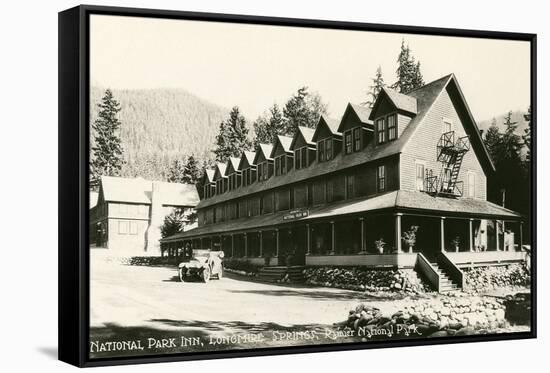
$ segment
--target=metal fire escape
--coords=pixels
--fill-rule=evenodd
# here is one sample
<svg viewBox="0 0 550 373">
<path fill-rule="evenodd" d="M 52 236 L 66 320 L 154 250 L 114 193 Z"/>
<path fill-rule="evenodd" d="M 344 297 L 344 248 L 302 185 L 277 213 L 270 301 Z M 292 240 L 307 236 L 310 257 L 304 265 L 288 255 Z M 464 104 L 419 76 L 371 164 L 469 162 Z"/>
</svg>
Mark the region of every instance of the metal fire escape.
<svg viewBox="0 0 550 373">
<path fill-rule="evenodd" d="M 439 176 L 433 174 L 432 170 L 428 171 L 426 178 L 426 189 L 429 193 L 433 193 L 437 195 L 454 196 L 462 196 L 463 192 L 463 182 L 458 180 L 461 166 L 465 153 L 470 150 L 470 144 L 468 136 L 459 137 L 455 139 L 455 131 L 450 131 L 443 134 L 440 138 L 437 145 L 437 161 L 441 163 L 441 168 Z"/>
</svg>

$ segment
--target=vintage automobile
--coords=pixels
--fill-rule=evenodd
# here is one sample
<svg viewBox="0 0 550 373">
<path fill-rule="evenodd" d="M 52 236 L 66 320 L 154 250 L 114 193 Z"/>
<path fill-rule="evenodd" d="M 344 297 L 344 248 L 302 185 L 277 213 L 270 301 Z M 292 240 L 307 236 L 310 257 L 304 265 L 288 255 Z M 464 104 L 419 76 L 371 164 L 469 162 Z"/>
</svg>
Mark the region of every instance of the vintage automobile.
<svg viewBox="0 0 550 373">
<path fill-rule="evenodd" d="M 187 278 L 197 278 L 206 283 L 214 276 L 218 279 L 222 279 L 223 275 L 223 269 L 222 262 L 224 255 L 223 251 L 199 250 L 193 250 L 192 255 L 179 264 L 178 269 L 180 281 L 184 283 Z"/>
</svg>

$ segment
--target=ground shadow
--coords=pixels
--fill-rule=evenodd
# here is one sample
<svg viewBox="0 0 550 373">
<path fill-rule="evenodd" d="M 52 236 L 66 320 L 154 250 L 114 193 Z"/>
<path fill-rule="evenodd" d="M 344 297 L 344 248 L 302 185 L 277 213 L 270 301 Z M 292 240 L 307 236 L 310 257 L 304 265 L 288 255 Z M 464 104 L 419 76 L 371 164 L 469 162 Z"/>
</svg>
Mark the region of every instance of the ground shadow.
<svg viewBox="0 0 550 373">
<path fill-rule="evenodd" d="M 58 350 L 57 346 L 51 346 L 49 347 L 38 347 L 37 350 L 44 355 L 52 359 L 58 360 Z"/>
<path fill-rule="evenodd" d="M 391 295 L 376 295 L 352 291 L 342 290 L 340 291 L 336 290 L 332 291 L 314 290 L 302 291 L 287 289 L 267 289 L 265 290 L 227 290 L 228 292 L 236 294 L 254 294 L 267 296 L 284 297 L 294 297 L 309 298 L 317 300 L 357 300 L 358 302 L 365 301 L 386 301 L 399 299 Z"/>
</svg>

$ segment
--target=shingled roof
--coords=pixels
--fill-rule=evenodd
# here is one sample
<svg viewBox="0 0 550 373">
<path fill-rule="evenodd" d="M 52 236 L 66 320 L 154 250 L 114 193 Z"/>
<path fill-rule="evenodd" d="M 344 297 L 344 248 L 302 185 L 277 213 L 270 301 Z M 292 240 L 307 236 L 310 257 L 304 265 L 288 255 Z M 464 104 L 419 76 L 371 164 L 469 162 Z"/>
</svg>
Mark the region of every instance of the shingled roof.
<svg viewBox="0 0 550 373">
<path fill-rule="evenodd" d="M 246 161 L 248 165 L 254 165 L 255 158 L 256 154 L 255 152 L 245 151 L 243 151 L 241 155 L 238 167 L 239 170 L 242 170 L 244 167 L 243 163 Z"/>
<path fill-rule="evenodd" d="M 202 208 L 239 197 L 244 196 L 290 184 L 338 171 L 401 153 L 411 137 L 431 107 L 450 82 L 460 90 L 452 73 L 425 85 L 408 94 L 415 99 L 417 114 L 411 120 L 403 132 L 396 140 L 377 145 L 373 141 L 367 144 L 363 151 L 350 154 L 344 156 L 340 155 L 327 162 L 320 162 L 316 160 L 308 167 L 300 169 L 293 168 L 283 175 L 271 177 L 267 181 L 262 181 L 202 200 L 197 208 Z M 487 166 L 487 171 L 494 169 L 479 134 L 475 121 L 471 117 L 469 134 L 471 135 L 471 140 L 480 150 L 478 150 L 481 164 Z M 331 132 L 339 134 L 338 129 L 339 122 L 332 121 Z M 328 126 L 328 119 L 323 115 L 320 120 L 325 122 Z"/>
<path fill-rule="evenodd" d="M 257 159 L 260 154 L 264 154 L 262 155 L 268 160 L 272 160 L 271 154 L 274 147 L 270 144 L 259 144 L 258 149 L 255 155 L 254 162 L 255 163 L 257 163 Z"/>
<path fill-rule="evenodd" d="M 160 203 L 164 205 L 179 206 L 196 206 L 200 200 L 195 185 L 146 180 L 142 178 L 129 178 L 101 176 L 101 192 L 105 201 L 110 202 L 136 203 L 143 204 L 150 204 L 152 195 L 153 183 L 157 184 L 159 188 L 159 194 Z"/>
<path fill-rule="evenodd" d="M 399 110 L 415 115 L 418 113 L 417 100 L 413 95 L 409 94 L 403 94 L 396 91 L 387 87 L 383 87 L 379 94 L 370 114 L 369 115 L 369 120 L 374 120 L 375 115 L 378 108 L 383 97 L 387 97 L 397 110 Z"/>
<path fill-rule="evenodd" d="M 426 193 L 400 190 L 386 193 L 373 197 L 362 197 L 331 204 L 327 206 L 311 207 L 307 217 L 292 220 L 290 224 L 295 224 L 299 221 L 307 222 L 340 216 L 376 212 L 383 210 L 424 212 L 440 216 L 471 216 L 476 218 L 485 217 L 485 218 L 519 220 L 521 215 L 505 208 L 484 200 L 464 198 L 457 199 L 433 196 Z M 282 218 L 289 212 L 284 211 L 271 214 L 255 216 L 251 218 L 243 218 L 202 226 L 164 239 L 166 242 L 216 233 L 239 231 L 271 227 L 290 223 Z"/>
</svg>

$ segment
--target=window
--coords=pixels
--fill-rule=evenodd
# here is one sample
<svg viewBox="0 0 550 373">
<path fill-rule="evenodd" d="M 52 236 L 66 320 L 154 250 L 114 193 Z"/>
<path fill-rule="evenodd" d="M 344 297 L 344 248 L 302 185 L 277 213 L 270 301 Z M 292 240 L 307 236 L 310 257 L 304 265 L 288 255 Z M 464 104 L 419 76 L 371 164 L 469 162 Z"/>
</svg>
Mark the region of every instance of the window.
<svg viewBox="0 0 550 373">
<path fill-rule="evenodd" d="M 354 150 L 356 152 L 360 151 L 361 149 L 361 128 L 358 127 L 358 128 L 353 129 Z"/>
<path fill-rule="evenodd" d="M 286 163 L 286 155 L 283 155 L 276 158 L 275 159 L 275 173 L 277 176 L 285 174 L 287 170 Z"/>
<path fill-rule="evenodd" d="M 118 233 L 122 235 L 124 235 L 128 234 L 128 221 L 119 221 L 118 224 Z"/>
<path fill-rule="evenodd" d="M 353 151 L 352 136 L 352 132 L 353 131 L 349 130 L 344 133 L 345 148 L 344 146 L 345 154 L 351 154 Z"/>
<path fill-rule="evenodd" d="M 330 138 L 325 140 L 325 152 L 326 152 L 325 156 L 325 160 L 331 160 L 333 155 L 332 146 L 332 139 Z"/>
<path fill-rule="evenodd" d="M 318 144 L 318 158 L 319 162 L 323 162 L 325 159 L 325 151 L 324 140 L 321 140 Z"/>
<path fill-rule="evenodd" d="M 471 198 L 475 198 L 476 180 L 475 176 L 476 176 L 474 172 L 468 172 L 468 197 Z"/>
<path fill-rule="evenodd" d="M 421 191 L 425 190 L 424 189 L 425 171 L 425 165 L 422 163 L 417 162 L 416 165 L 416 190 Z"/>
<path fill-rule="evenodd" d="M 301 156 L 300 154 L 301 160 L 301 168 L 306 168 L 309 164 L 308 159 L 309 159 L 308 155 L 308 151 L 307 147 L 302 147 L 301 150 Z"/>
<path fill-rule="evenodd" d="M 355 197 L 355 176 L 353 175 L 346 175 L 346 198 L 349 199 Z"/>
<path fill-rule="evenodd" d="M 452 131 L 452 120 L 447 118 L 443 118 L 443 130 L 442 128 L 443 133 L 446 133 Z"/>
<path fill-rule="evenodd" d="M 263 180 L 267 180 L 269 178 L 268 163 L 269 162 L 264 162 L 262 166 L 263 168 L 262 172 L 263 176 Z"/>
<path fill-rule="evenodd" d="M 396 140 L 397 136 L 397 129 L 396 116 L 397 115 L 393 114 L 387 117 L 388 137 L 388 141 Z"/>
<path fill-rule="evenodd" d="M 295 167 L 296 169 L 300 169 L 301 167 L 301 149 L 297 149 L 295 152 Z"/>
<path fill-rule="evenodd" d="M 377 167 L 377 186 L 378 192 L 382 192 L 385 191 L 386 187 L 386 182 L 385 184 L 386 179 L 385 172 L 385 165 L 381 165 Z"/>
<path fill-rule="evenodd" d="M 137 235 L 138 233 L 137 222 L 133 221 L 131 221 L 130 224 L 130 234 L 133 235 Z"/>
<path fill-rule="evenodd" d="M 385 118 L 381 118 L 376 121 L 377 133 L 377 139 L 379 144 L 384 143 L 386 140 L 386 135 Z"/>
</svg>

